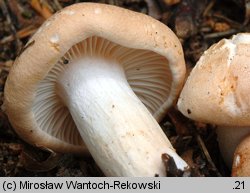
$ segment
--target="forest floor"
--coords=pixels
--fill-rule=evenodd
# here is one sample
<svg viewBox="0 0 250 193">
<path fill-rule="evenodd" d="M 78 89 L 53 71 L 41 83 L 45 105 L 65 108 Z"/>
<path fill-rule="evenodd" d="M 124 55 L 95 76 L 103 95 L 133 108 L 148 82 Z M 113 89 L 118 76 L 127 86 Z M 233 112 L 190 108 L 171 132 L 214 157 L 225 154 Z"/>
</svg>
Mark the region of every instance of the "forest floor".
<svg viewBox="0 0 250 193">
<path fill-rule="evenodd" d="M 169 26 L 176 34 L 182 43 L 188 71 L 189 73 L 203 52 L 214 43 L 223 38 L 227 38 L 239 32 L 249 32 L 250 4 L 248 0 L 204 0 L 200 1 L 194 0 L 100 0 L 92 1 L 70 0 L 0 0 L 0 105 L 3 103 L 4 85 L 10 69 L 16 57 L 29 38 L 47 18 L 64 7 L 79 2 L 95 2 L 111 4 L 147 14 Z M 20 139 L 11 126 L 5 114 L 0 110 L 0 176 L 104 176 L 91 157 L 86 158 L 79 155 L 67 154 L 61 154 L 45 151 L 32 146 Z M 175 108 L 171 108 L 164 119 L 160 124 L 181 157 L 187 161 L 191 167 L 191 171 L 190 176 L 230 176 L 230 168 L 227 168 L 220 154 L 216 137 L 215 126 L 194 122 L 184 117 Z M 172 174 L 172 176 L 177 176 L 180 174 Z"/>
</svg>

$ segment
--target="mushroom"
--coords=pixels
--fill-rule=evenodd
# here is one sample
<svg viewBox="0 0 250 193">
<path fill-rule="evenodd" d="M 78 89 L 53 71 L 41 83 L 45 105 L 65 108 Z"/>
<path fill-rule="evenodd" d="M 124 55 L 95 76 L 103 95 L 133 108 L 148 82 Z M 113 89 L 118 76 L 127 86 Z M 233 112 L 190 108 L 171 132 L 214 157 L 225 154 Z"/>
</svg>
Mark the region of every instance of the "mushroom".
<svg viewBox="0 0 250 193">
<path fill-rule="evenodd" d="M 250 33 L 240 33 L 232 37 L 232 39 L 223 39 L 209 48 L 201 57 L 194 68 L 192 70 L 181 92 L 177 105 L 179 110 L 186 116 L 194 120 L 201 122 L 213 124 L 217 125 L 217 132 L 219 147 L 226 163 L 229 167 L 233 167 L 232 175 L 243 176 L 250 176 L 250 150 L 249 152 L 250 144 L 249 140 L 250 136 L 250 97 L 249 93 L 250 87 L 250 67 L 249 63 L 250 53 Z"/>
<path fill-rule="evenodd" d="M 182 47 L 174 33 L 162 23 L 146 15 L 110 5 L 91 3 L 80 3 L 65 8 L 48 19 L 33 36 L 24 48 L 22 53 L 18 56 L 6 82 L 4 96 L 4 103 L 7 115 L 12 125 L 20 136 L 29 143 L 39 147 L 45 147 L 58 152 L 73 152 L 84 153 L 88 150 L 106 176 L 166 176 L 165 166 L 160 156 L 166 152 L 175 162 L 177 169 L 183 171 L 188 168 L 187 164 L 179 157 L 157 122 L 163 118 L 167 110 L 175 101 L 183 84 L 185 73 L 185 66 Z"/>
</svg>

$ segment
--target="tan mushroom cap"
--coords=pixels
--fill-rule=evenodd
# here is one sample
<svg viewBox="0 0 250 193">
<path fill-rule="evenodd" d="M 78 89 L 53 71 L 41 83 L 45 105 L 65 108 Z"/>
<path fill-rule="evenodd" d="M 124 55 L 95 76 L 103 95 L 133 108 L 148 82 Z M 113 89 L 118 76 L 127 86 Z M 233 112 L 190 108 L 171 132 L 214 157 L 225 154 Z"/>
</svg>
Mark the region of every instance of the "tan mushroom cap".
<svg viewBox="0 0 250 193">
<path fill-rule="evenodd" d="M 145 58 L 140 64 L 155 57 L 155 64 L 149 63 L 152 69 L 157 71 L 158 62 L 160 61 L 161 66 L 159 70 L 167 73 L 160 75 L 160 79 L 168 80 L 169 84 L 163 93 L 165 93 L 159 103 L 154 99 L 147 106 L 158 121 L 165 115 L 167 109 L 172 105 L 180 91 L 183 83 L 185 72 L 185 67 L 183 53 L 181 45 L 178 39 L 170 29 L 158 21 L 146 15 L 110 5 L 90 3 L 80 3 L 68 7 L 58 12 L 46 21 L 28 42 L 23 51 L 17 59 L 9 75 L 5 86 L 4 101 L 6 112 L 12 125 L 16 131 L 22 138 L 30 143 L 40 147 L 46 147 L 59 152 L 86 152 L 81 138 L 75 126 L 69 113 L 66 114 L 60 113 L 52 116 L 53 110 L 50 110 L 51 116 L 44 118 L 42 116 L 47 114 L 45 110 L 58 103 L 60 105 L 58 112 L 67 111 L 67 108 L 62 105 L 59 99 L 55 103 L 45 102 L 58 96 L 52 94 L 51 88 L 43 86 L 43 81 L 47 85 L 52 85 L 59 68 L 55 68 L 56 65 L 63 64 L 65 59 L 70 59 L 76 52 L 76 50 L 83 49 L 84 45 L 92 45 L 89 51 L 100 46 L 98 42 L 106 45 L 105 55 L 111 56 L 118 49 L 125 50 L 128 56 L 130 48 L 135 55 L 132 56 L 139 58 L 140 54 Z M 142 93 L 139 97 L 147 101 Z M 52 126 L 56 126 L 57 130 L 51 130 Z M 73 127 L 71 132 L 65 127 Z M 156 92 L 156 98 L 162 95 Z M 46 89 L 50 91 L 50 94 L 46 94 Z M 135 90 L 136 95 L 141 90 Z M 46 120 L 52 125 L 46 125 Z M 135 66 L 132 71 L 136 72 Z M 124 59 L 124 63 L 129 61 Z M 40 93 L 43 97 L 38 97 Z M 157 105 L 153 105 L 155 100 Z M 46 128 L 42 128 L 44 123 Z M 53 120 L 53 116 L 57 120 Z M 59 117 L 63 117 L 62 121 Z"/>
<path fill-rule="evenodd" d="M 232 168 L 232 176 L 248 176 L 249 178 L 250 174 L 250 162 L 249 164 L 250 157 L 250 153 L 249 155 L 250 149 L 250 136 L 249 136 L 245 138 L 244 139 L 237 147 L 234 154 L 234 158 Z"/>
<path fill-rule="evenodd" d="M 197 121 L 219 125 L 228 126 L 249 126 L 250 122 L 250 67 L 249 63 L 250 53 L 250 34 L 246 33 L 242 33 L 234 36 L 229 40 L 225 38 L 209 48 L 202 56 L 190 74 L 185 84 L 178 101 L 178 109 L 186 116 Z"/>
</svg>

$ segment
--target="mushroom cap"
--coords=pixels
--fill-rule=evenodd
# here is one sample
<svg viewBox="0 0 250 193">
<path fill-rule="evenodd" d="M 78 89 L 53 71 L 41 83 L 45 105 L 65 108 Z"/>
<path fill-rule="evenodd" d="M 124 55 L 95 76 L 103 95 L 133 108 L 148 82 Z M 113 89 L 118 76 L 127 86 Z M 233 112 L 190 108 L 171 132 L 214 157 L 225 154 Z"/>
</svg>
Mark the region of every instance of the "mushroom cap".
<svg viewBox="0 0 250 193">
<path fill-rule="evenodd" d="M 250 33 L 241 33 L 232 37 L 232 39 L 223 39 L 209 48 L 201 57 L 191 72 L 184 86 L 177 104 L 180 111 L 186 116 L 197 121 L 219 125 L 228 126 L 248 126 L 250 123 L 250 70 L 249 60 L 250 56 Z"/>
<path fill-rule="evenodd" d="M 25 46 L 21 54 L 17 57 L 8 77 L 6 82 L 4 96 L 4 104 L 9 120 L 16 131 L 23 139 L 32 144 L 41 147 L 46 147 L 59 152 L 86 152 L 85 146 L 67 109 L 54 92 L 57 73 L 61 70 L 64 63 L 86 47 L 91 54 L 95 48 L 104 55 L 110 57 L 114 56 L 122 62 L 128 65 L 125 69 L 128 81 L 134 91 L 147 107 L 158 121 L 165 115 L 166 111 L 175 101 L 183 84 L 185 73 L 185 66 L 182 48 L 178 39 L 175 35 L 168 27 L 156 20 L 146 15 L 110 5 L 91 3 L 79 3 L 65 8 L 55 14 L 42 25 Z M 145 71 L 140 71 L 140 67 L 147 66 Z M 150 73 L 155 73 L 154 77 L 150 77 Z M 146 90 L 143 85 L 150 85 Z M 133 67 L 131 63 L 136 63 Z M 159 80 L 154 79 L 159 76 Z M 165 81 L 163 85 L 161 79 Z M 72 130 L 66 129 L 70 127 Z"/>
<path fill-rule="evenodd" d="M 232 176 L 236 177 L 238 176 L 245 177 L 250 176 L 250 162 L 249 164 L 250 158 L 250 137 L 248 134 L 240 143 L 237 147 L 234 154 L 234 158 L 232 168 Z"/>
</svg>

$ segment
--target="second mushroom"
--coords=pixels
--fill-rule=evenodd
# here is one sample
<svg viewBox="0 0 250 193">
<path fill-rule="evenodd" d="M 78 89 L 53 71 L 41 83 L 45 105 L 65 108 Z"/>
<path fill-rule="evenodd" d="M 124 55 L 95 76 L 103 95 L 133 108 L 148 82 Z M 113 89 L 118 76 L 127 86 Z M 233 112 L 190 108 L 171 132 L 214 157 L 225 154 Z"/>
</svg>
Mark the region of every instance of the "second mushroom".
<svg viewBox="0 0 250 193">
<path fill-rule="evenodd" d="M 172 157 L 178 169 L 183 171 L 189 167 L 177 154 L 157 122 L 161 120 L 167 110 L 174 102 L 182 86 L 185 73 L 185 67 L 182 49 L 178 39 L 170 29 L 163 24 L 145 15 L 109 5 L 90 3 L 81 3 L 68 7 L 57 13 L 44 23 L 36 33 L 29 41 L 16 61 L 8 77 L 5 88 L 5 98 L 4 103 L 9 120 L 20 136 L 30 143 L 40 147 L 46 147 L 58 152 L 87 152 L 86 147 L 106 176 L 166 176 L 166 171 L 161 155 L 165 153 Z"/>
<path fill-rule="evenodd" d="M 250 118 L 250 67 L 249 63 L 250 53 L 250 33 L 240 33 L 233 36 L 232 39 L 224 39 L 213 45 L 203 54 L 190 74 L 184 86 L 177 104 L 180 111 L 185 115 L 190 118 L 200 122 L 208 123 L 217 125 L 217 135 L 221 153 L 227 165 L 232 168 L 232 176 L 250 176 Z"/>
</svg>

